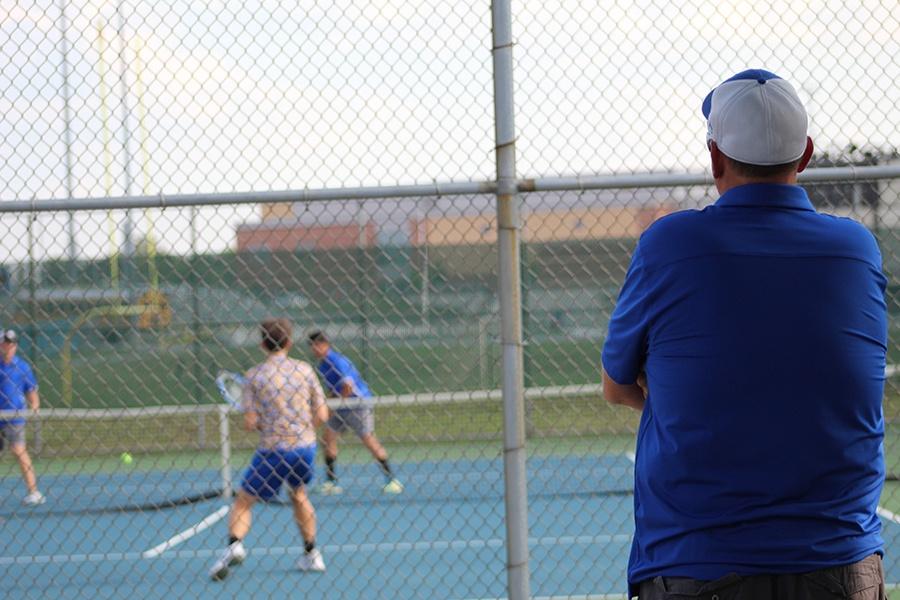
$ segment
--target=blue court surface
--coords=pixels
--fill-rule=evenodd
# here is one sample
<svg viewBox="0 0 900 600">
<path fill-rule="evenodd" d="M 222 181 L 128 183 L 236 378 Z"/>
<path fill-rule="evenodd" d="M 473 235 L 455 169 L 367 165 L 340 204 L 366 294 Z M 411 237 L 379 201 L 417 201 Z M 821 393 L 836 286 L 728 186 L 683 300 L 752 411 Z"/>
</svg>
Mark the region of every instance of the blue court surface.
<svg viewBox="0 0 900 600">
<path fill-rule="evenodd" d="M 302 573 L 293 568 L 303 546 L 287 504 L 257 505 L 252 530 L 245 542 L 251 555 L 222 582 L 210 582 L 206 572 L 227 540 L 226 511 L 221 497 L 165 510 L 105 512 L 114 504 L 126 507 L 180 493 L 190 495 L 214 488 L 218 474 L 213 471 L 166 471 L 108 475 L 70 475 L 41 478 L 50 500 L 42 507 L 27 510 L 19 506 L 21 482 L 13 476 L 0 479 L 0 598 L 214 598 L 229 597 L 379 598 L 482 599 L 505 597 L 506 565 L 502 463 L 499 458 L 401 463 L 397 470 L 407 489 L 401 496 L 384 496 L 380 490 L 381 478 L 375 465 L 345 465 L 341 473 L 345 493 L 339 497 L 311 493 L 319 521 L 318 541 L 328 568 L 324 574 Z M 578 457 L 532 457 L 528 462 L 531 590 L 534 597 L 624 598 L 624 577 L 632 529 L 631 462 L 627 456 L 598 455 Z M 886 519 L 885 537 L 889 548 L 900 548 L 900 525 Z M 897 582 L 900 574 L 888 551 L 888 581 Z"/>
</svg>

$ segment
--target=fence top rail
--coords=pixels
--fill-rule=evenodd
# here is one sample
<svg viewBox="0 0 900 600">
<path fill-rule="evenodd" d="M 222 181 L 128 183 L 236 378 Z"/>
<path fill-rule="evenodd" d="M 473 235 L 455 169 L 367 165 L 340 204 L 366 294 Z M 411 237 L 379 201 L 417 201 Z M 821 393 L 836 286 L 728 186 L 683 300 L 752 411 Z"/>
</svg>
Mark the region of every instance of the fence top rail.
<svg viewBox="0 0 900 600">
<path fill-rule="evenodd" d="M 0 213 L 20 213 L 155 208 L 294 202 L 304 203 L 341 200 L 395 200 L 401 198 L 429 198 L 445 196 L 491 194 L 497 193 L 497 183 L 493 181 L 476 182 L 451 182 L 409 185 L 246 192 L 185 194 L 164 194 L 131 196 L 18 200 L 0 201 Z M 647 187 L 687 187 L 712 185 L 713 181 L 708 173 L 648 173 L 616 175 L 591 175 L 517 180 L 516 189 L 520 192 L 536 192 L 638 188 Z M 900 178 L 900 164 L 885 165 L 834 167 L 809 169 L 799 175 L 800 183 L 894 179 Z"/>
<path fill-rule="evenodd" d="M 44 408 L 36 413 L 28 409 L 0 411 L 0 420 L 16 418 L 102 420 L 133 418 L 149 418 L 161 416 L 188 415 L 202 415 L 219 413 L 225 405 L 221 404 L 170 406 L 128 408 L 102 408 L 86 409 L 64 408 Z M 370 399 L 374 407 L 384 407 L 441 404 L 460 402 L 501 402 L 503 392 L 497 388 L 492 390 L 476 390 L 377 396 Z M 528 388 L 525 392 L 525 399 L 597 397 L 603 392 L 600 384 L 571 385 Z M 342 406 L 341 400 L 329 399 L 329 405 L 336 409 Z"/>
</svg>

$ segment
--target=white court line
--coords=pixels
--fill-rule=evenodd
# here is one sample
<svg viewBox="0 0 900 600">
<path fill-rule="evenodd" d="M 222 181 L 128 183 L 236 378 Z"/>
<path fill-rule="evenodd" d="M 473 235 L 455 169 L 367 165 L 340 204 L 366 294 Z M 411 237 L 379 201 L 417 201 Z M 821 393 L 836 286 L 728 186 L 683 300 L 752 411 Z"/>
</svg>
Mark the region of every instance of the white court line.
<svg viewBox="0 0 900 600">
<path fill-rule="evenodd" d="M 150 558 L 157 559 L 177 559 L 210 558 L 219 554 L 221 549 L 167 551 L 148 558 L 141 552 L 19 556 L 0 556 L 0 566 L 57 563 L 122 561 L 132 561 Z M 384 553 L 401 551 L 458 550 L 504 547 L 505 541 L 502 537 L 477 540 L 444 540 L 413 542 L 326 545 L 321 547 L 324 554 Z M 631 543 L 631 534 L 616 534 L 618 535 L 568 536 L 529 538 L 529 546 L 609 544 L 620 544 Z M 285 547 L 271 547 L 249 548 L 249 554 L 256 556 L 299 555 L 303 550 L 303 546 L 289 546 Z"/>
<path fill-rule="evenodd" d="M 900 524 L 900 516 L 893 512 L 880 506 L 878 506 L 876 511 L 879 516 L 896 524 Z"/>
<path fill-rule="evenodd" d="M 195 525 L 177 534 L 169 539 L 142 553 L 143 558 L 153 558 L 161 554 L 167 550 L 187 540 L 208 528 L 222 519 L 229 513 L 230 506 L 222 506 L 221 508 L 206 517 Z"/>
</svg>

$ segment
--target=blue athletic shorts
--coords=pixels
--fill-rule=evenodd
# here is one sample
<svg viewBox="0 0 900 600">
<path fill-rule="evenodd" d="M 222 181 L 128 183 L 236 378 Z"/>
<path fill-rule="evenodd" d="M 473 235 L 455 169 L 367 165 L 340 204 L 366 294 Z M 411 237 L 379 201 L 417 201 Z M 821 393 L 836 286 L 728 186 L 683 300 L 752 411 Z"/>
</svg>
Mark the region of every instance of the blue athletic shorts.
<svg viewBox="0 0 900 600">
<path fill-rule="evenodd" d="M 277 495 L 283 483 L 287 484 L 290 488 L 295 489 L 301 485 L 310 483 L 314 475 L 314 463 L 316 451 L 316 444 L 309 446 L 290 449 L 257 449 L 249 466 L 244 473 L 241 488 L 246 492 L 262 500 L 270 500 Z"/>
</svg>

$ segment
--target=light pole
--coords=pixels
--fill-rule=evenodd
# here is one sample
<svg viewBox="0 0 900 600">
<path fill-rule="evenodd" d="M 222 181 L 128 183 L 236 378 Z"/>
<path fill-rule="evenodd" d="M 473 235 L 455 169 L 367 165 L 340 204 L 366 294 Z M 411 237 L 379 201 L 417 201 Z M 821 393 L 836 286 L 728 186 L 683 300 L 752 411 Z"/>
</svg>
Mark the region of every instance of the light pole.
<svg viewBox="0 0 900 600">
<path fill-rule="evenodd" d="M 128 121 L 129 116 L 127 72 L 125 30 L 125 18 L 121 0 L 116 9 L 118 20 L 117 35 L 119 39 L 119 58 L 121 70 L 120 75 L 121 103 L 122 141 L 124 156 L 125 196 L 129 197 L 132 192 L 132 185 L 130 141 Z M 123 253 L 128 261 L 132 259 L 134 254 L 133 239 L 133 227 L 131 211 L 126 209 L 123 236 Z"/>
<path fill-rule="evenodd" d="M 64 103 L 64 132 L 66 183 L 66 192 L 68 201 L 73 198 L 73 178 L 70 99 L 71 93 L 69 85 L 68 44 L 67 34 L 68 26 L 66 14 L 66 5 L 65 0 L 59 0 L 60 19 L 59 24 L 61 36 L 62 72 L 62 88 Z M 74 214 L 71 210 L 68 214 L 68 249 L 70 285 L 74 283 L 73 279 L 75 263 L 78 252 L 75 237 Z"/>
</svg>

